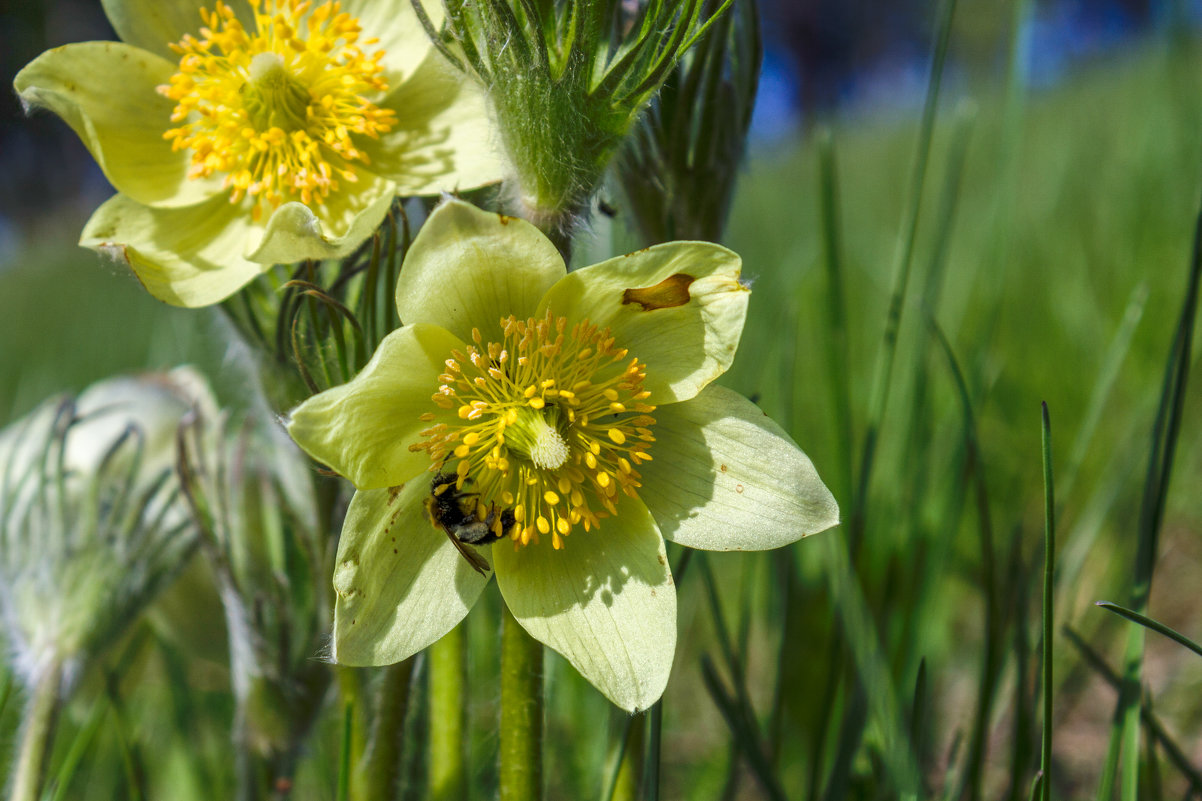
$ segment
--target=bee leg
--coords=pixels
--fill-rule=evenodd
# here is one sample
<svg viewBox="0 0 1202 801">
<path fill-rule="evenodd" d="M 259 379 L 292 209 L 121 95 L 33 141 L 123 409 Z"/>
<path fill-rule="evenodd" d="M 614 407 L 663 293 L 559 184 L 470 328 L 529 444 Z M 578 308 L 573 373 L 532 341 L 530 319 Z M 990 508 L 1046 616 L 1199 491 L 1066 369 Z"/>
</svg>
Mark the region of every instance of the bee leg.
<svg viewBox="0 0 1202 801">
<path fill-rule="evenodd" d="M 463 557 L 476 572 L 483 576 L 487 576 L 490 567 L 487 561 L 478 553 L 468 545 L 462 542 L 455 536 L 449 532 L 446 532 L 449 539 Z"/>
</svg>

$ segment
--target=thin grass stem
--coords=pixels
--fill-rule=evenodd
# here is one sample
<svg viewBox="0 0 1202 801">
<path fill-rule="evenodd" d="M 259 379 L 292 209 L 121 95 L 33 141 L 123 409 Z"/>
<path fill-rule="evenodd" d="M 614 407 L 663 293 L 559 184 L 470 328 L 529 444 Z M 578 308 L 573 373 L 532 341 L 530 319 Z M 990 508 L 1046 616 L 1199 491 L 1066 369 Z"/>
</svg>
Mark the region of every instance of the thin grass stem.
<svg viewBox="0 0 1202 801">
<path fill-rule="evenodd" d="M 1152 433 L 1148 464 L 1140 512 L 1131 611 L 1142 615 L 1147 607 L 1173 464 L 1184 406 L 1197 308 L 1199 283 L 1202 278 L 1202 214 L 1200 210 L 1196 223 L 1186 289 L 1179 320 L 1165 369 L 1158 409 Z M 1142 625 L 1129 628 L 1125 660 L 1123 685 L 1115 712 L 1116 730 L 1112 731 L 1099 797 L 1099 801 L 1109 801 L 1109 795 L 1101 796 L 1113 783 L 1122 759 L 1120 794 L 1123 801 L 1136 801 L 1139 792 L 1140 730 L 1139 700 L 1145 637 Z"/>
<path fill-rule="evenodd" d="M 904 302 L 907 291 L 918 224 L 942 76 L 952 29 L 957 0 L 944 0 L 937 23 L 934 53 L 925 100 L 906 212 L 896 258 L 889 305 L 881 347 L 877 354 L 856 490 L 848 523 L 848 535 L 853 563 L 862 539 L 866 522 L 867 500 L 879 432 L 888 403 L 893 362 L 895 358 Z"/>
<path fill-rule="evenodd" d="M 1043 701 L 1043 717 L 1040 774 L 1042 778 L 1042 801 L 1050 801 L 1053 733 L 1052 715 L 1053 709 L 1053 657 L 1054 649 L 1053 606 L 1055 551 L 1055 498 L 1052 467 L 1050 418 L 1047 403 L 1041 405 L 1042 421 L 1042 458 L 1044 483 L 1045 551 L 1042 621 L 1043 627 L 1043 674 L 1042 679 Z"/>
</svg>

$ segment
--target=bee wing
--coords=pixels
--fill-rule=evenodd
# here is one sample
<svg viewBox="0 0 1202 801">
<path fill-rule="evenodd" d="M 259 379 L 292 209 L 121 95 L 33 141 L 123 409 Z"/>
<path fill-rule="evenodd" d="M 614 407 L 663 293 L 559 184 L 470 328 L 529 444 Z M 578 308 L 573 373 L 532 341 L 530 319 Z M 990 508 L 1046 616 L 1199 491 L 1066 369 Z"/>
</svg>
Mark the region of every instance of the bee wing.
<svg viewBox="0 0 1202 801">
<path fill-rule="evenodd" d="M 449 539 L 459 552 L 475 571 L 485 577 L 490 569 L 488 562 L 470 546 L 462 542 L 455 536 L 449 532 L 446 532 Z"/>
</svg>

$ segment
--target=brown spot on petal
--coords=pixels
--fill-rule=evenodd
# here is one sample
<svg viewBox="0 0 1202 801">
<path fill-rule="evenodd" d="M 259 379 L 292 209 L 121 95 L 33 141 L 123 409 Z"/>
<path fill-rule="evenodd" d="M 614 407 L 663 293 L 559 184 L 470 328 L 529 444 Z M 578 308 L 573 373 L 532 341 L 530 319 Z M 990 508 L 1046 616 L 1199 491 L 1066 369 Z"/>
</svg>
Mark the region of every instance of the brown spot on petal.
<svg viewBox="0 0 1202 801">
<path fill-rule="evenodd" d="M 624 289 L 622 297 L 622 305 L 638 303 L 644 312 L 686 305 L 691 298 L 689 288 L 695 277 L 682 273 L 677 273 L 650 287 Z"/>
<path fill-rule="evenodd" d="M 728 469 L 726 464 L 721 464 L 720 467 L 720 471 L 723 473 L 727 472 Z"/>
<path fill-rule="evenodd" d="M 499 222 L 503 225 L 508 225 L 508 224 L 512 218 L 506 215 L 498 213 Z"/>
</svg>

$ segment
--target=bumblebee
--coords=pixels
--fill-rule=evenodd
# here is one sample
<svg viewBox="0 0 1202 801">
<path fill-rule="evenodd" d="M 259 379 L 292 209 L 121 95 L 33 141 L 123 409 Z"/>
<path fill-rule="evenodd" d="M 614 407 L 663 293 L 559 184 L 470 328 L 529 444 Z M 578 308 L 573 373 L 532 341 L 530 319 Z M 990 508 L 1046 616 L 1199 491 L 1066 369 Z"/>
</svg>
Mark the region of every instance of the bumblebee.
<svg viewBox="0 0 1202 801">
<path fill-rule="evenodd" d="M 489 544 L 497 540 L 515 524 L 514 513 L 508 509 L 501 511 L 499 528 L 496 508 L 491 504 L 483 520 L 478 515 L 477 505 L 473 500 L 475 493 L 466 493 L 456 488 L 457 476 L 453 474 L 437 473 L 431 483 L 431 492 L 424 502 L 428 518 L 434 526 L 443 530 L 460 553 L 479 574 L 484 575 L 490 570 L 487 561 L 470 547 Z"/>
</svg>

